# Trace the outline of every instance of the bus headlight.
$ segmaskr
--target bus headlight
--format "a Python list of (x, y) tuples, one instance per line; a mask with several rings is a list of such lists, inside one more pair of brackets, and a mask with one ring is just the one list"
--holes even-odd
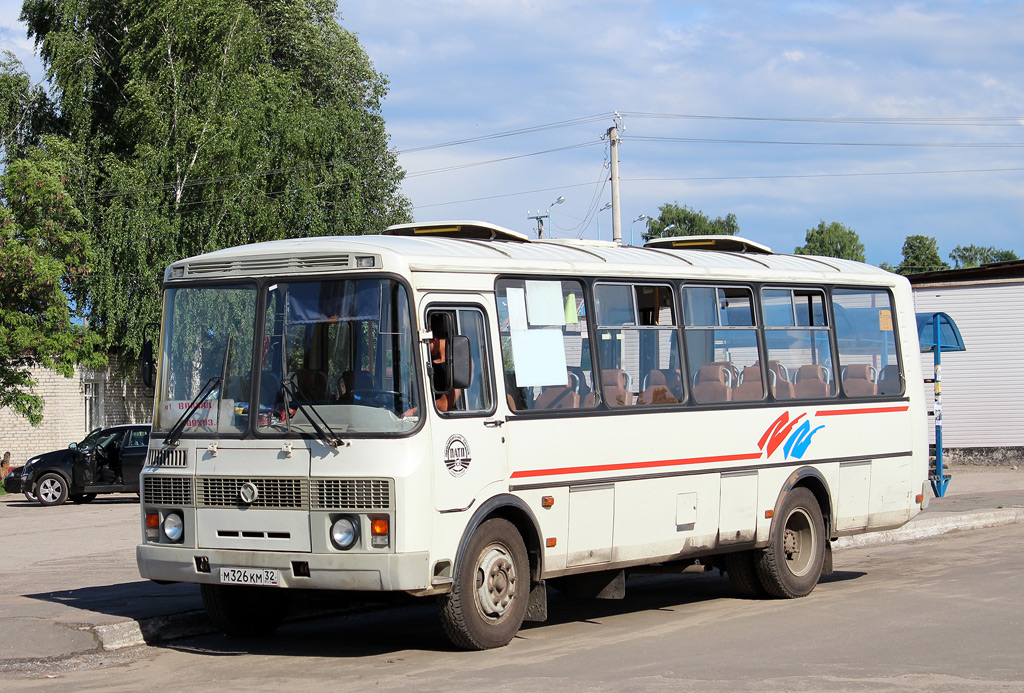
[(342, 550), (346, 550), (352, 547), (356, 543), (359, 534), (358, 529), (358, 523), (355, 518), (348, 516), (343, 516), (334, 521), (331, 527), (331, 540), (336, 547)]
[(162, 525), (162, 530), (165, 537), (172, 543), (177, 543), (181, 541), (184, 533), (184, 525), (183, 520), (180, 514), (176, 512), (170, 512), (165, 515)]

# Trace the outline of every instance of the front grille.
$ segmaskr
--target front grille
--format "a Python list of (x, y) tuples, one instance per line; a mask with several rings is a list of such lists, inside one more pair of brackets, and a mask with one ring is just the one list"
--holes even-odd
[(162, 475), (142, 475), (142, 499), (144, 504), (155, 505), (192, 506), (193, 502), (193, 495), (192, 478)]
[[(242, 507), (284, 509), (304, 509), (308, 507), (309, 497), (307, 480), (303, 478), (240, 478), (218, 477), (198, 477), (197, 482), (197, 507), (233, 508)], [(241, 502), (239, 495), (241, 487), (247, 483), (252, 483), (257, 488), (257, 498), (247, 506)]]
[(156, 449), (150, 448), (148, 452), (147, 462), (147, 466), (154, 466), (184, 468), (188, 467), (188, 458), (186, 449), (178, 448), (170, 448)]
[(386, 510), (392, 508), (391, 485), (388, 479), (312, 479), (310, 483), (310, 508), (316, 510)]

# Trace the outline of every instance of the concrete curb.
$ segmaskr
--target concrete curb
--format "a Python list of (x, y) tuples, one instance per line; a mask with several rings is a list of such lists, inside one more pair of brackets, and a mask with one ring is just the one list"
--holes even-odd
[[(920, 517), (898, 529), (839, 538), (832, 547), (837, 550), (911, 541), (954, 532), (1008, 525), (1024, 521), (1024, 508), (1010, 508), (990, 511), (961, 513), (931, 517)], [(204, 611), (193, 611), (137, 621), (130, 621), (91, 627), (103, 650), (108, 651), (216, 632), (209, 622)]]
[(833, 545), (833, 549), (837, 550), (911, 541), (954, 532), (1008, 525), (1024, 521), (1024, 508), (1009, 508), (989, 511), (971, 512), (918, 518), (898, 529), (844, 537), (839, 538)]

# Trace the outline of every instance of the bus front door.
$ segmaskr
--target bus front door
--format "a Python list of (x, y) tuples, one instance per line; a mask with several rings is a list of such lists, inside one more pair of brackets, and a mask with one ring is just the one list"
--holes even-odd
[[(425, 323), (431, 327), (432, 337), (429, 344), (428, 377), (429, 387), (427, 407), (431, 420), (432, 456), (435, 508), (440, 511), (453, 511), (470, 509), (485, 486), (505, 479), (507, 474), (504, 421), (496, 415), (496, 400), (485, 298), (480, 296), (480, 304), (466, 304), (464, 296), (458, 304), (433, 302), (426, 310)], [(454, 336), (466, 337), (469, 343), (470, 375), (468, 384), (463, 387), (449, 387), (446, 376), (439, 373), (453, 367), (448, 346)]]

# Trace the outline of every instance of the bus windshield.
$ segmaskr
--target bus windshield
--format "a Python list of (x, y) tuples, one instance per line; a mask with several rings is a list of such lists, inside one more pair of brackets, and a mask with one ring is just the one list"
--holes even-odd
[[(170, 366), (161, 368), (158, 430), (169, 431), (177, 424), (183, 434), (245, 435), (254, 429), (262, 435), (318, 435), (324, 424), (339, 435), (351, 433), (399, 433), (413, 429), (417, 423), (418, 391), (413, 358), (415, 343), (406, 288), (392, 280), (373, 278), (311, 281), (283, 280), (269, 283), (260, 294), (255, 285), (226, 285), (169, 289), (167, 293), (163, 363)], [(262, 329), (256, 319), (261, 312)]]

